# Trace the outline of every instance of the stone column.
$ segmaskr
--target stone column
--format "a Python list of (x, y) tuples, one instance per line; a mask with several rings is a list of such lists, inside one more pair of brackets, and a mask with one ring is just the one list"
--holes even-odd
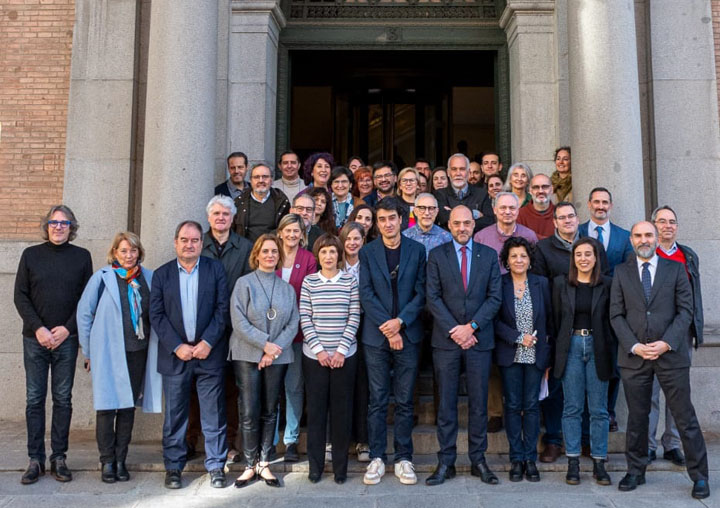
[[(717, 197), (720, 192), (720, 130), (718, 126), (718, 94), (715, 66), (715, 54), (710, 0), (685, 0), (681, 3), (670, 0), (653, 0), (650, 4), (650, 25), (652, 81), (658, 205), (669, 205), (677, 212), (679, 224), (678, 240), (694, 249), (700, 258), (705, 322), (705, 343), (718, 345), (720, 322), (716, 310), (720, 304), (720, 287), (717, 283), (717, 274), (720, 270), (720, 259), (717, 254), (720, 247), (720, 233), (715, 225), (717, 218)], [(695, 406), (703, 430), (717, 431), (720, 426), (717, 416), (718, 411), (717, 390), (693, 390)], [(713, 386), (717, 377), (718, 358), (707, 348), (693, 357), (692, 386)]]
[(136, 37), (136, 0), (77, 0), (76, 5), (76, 16), (74, 29), (67, 131), (64, 189), (64, 202), (73, 209), (81, 225), (78, 242), (91, 250), (96, 266), (104, 263), (104, 256), (114, 234), (128, 227), (128, 209), (131, 173), (133, 161), (133, 103)]
[[(526, 162), (532, 170), (550, 175), (554, 169), (553, 152), (558, 140), (557, 128), (558, 122), (555, 34), (555, 0), (508, 0), (499, 25), (507, 32), (510, 66), (511, 136), (512, 162)], [(504, 166), (509, 167), (510, 160)]]
[(285, 18), (276, 0), (231, 0), (232, 17), (230, 25), (229, 63), (228, 76), (228, 146), (230, 151), (244, 151), (252, 161), (265, 160), (272, 163), (275, 159), (276, 109), (278, 50), (279, 31), (285, 26)]
[(218, 0), (153, 0), (151, 8), (145, 136), (141, 225), (142, 237), (147, 253), (145, 264), (153, 269), (174, 256), (172, 244), (174, 229), (179, 222), (186, 219), (205, 221), (205, 206), (212, 193), (214, 185), (214, 171), (218, 28)]
[(638, 67), (634, 7), (634, 0), (573, 0), (568, 3), (568, 17), (569, 77), (573, 187), (574, 199), (583, 221), (589, 219), (586, 203), (590, 189), (602, 185), (612, 191), (614, 199), (613, 221), (627, 228), (634, 222), (645, 218), (641, 125), (638, 85)]

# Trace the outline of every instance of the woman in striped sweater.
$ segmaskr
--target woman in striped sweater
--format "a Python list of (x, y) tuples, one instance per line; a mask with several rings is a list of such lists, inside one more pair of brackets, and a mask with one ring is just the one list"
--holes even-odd
[(319, 482), (324, 465), (324, 458), (327, 416), (329, 411), (333, 467), (335, 482), (341, 484), (345, 482), (347, 475), (348, 450), (350, 441), (353, 401), (353, 391), (357, 362), (355, 354), (357, 349), (356, 334), (360, 319), (360, 310), (358, 284), (354, 277), (340, 270), (343, 262), (343, 247), (338, 238), (325, 233), (316, 242), (313, 250), (321, 268), (320, 272), (306, 276), (302, 285), (300, 299), (300, 317), (303, 336), (303, 371), (305, 379), (307, 407), (307, 450), (309, 462), (309, 480), (314, 483)]

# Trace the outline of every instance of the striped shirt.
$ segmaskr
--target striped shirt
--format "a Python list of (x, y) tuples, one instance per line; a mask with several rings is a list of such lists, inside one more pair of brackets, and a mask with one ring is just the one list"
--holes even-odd
[(331, 279), (327, 279), (319, 272), (307, 275), (302, 283), (299, 307), (301, 328), (304, 336), (303, 345), (303, 352), (307, 357), (316, 359), (319, 352), (325, 352), (332, 356), (336, 350), (346, 357), (353, 355), (357, 349), (356, 333), (360, 322), (360, 309), (358, 283), (352, 275), (341, 271)]

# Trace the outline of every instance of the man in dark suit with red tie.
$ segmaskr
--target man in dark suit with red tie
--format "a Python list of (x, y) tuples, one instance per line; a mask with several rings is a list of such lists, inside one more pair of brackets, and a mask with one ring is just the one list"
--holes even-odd
[(458, 429), (458, 388), (462, 364), (465, 364), (469, 404), (468, 439), (472, 474), (488, 484), (497, 484), (498, 480), (485, 461), (487, 445), (487, 410), (489, 375), (492, 361), (492, 352), (495, 346), (493, 321), (501, 305), (501, 279), (496, 251), (471, 240), (475, 223), (470, 209), (460, 204), (451, 211), (448, 224), (453, 240), (434, 249), (429, 254), (427, 274), (427, 302), (434, 319), (432, 338), (433, 359), (439, 398), (437, 422), (437, 435), (440, 446), (436, 471), (425, 480), (427, 485), (438, 485), (455, 476), (456, 444)]
[(626, 439), (626, 455), (628, 472), (619, 484), (620, 491), (630, 491), (645, 483), (645, 471), (648, 460), (648, 416), (650, 411), (653, 380), (655, 375), (666, 397), (666, 402), (677, 424), (686, 456), (688, 473), (693, 482), (692, 497), (699, 499), (709, 497), (707, 450), (691, 399), (689, 375), (690, 361), (687, 338), (692, 318), (693, 300), (690, 284), (683, 265), (656, 255), (657, 231), (652, 223), (643, 221), (634, 225), (631, 231), (631, 240), (636, 256), (616, 267), (611, 291), (610, 318), (619, 343), (618, 360), (629, 412)]

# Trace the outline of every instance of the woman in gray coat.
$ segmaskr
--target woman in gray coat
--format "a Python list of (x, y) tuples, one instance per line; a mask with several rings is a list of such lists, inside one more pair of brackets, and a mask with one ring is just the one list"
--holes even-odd
[(283, 250), (279, 239), (273, 234), (264, 234), (257, 239), (250, 255), (250, 266), (254, 271), (238, 279), (231, 296), (230, 311), (233, 330), (231, 335), (229, 356), (241, 394), (241, 428), (246, 468), (234, 483), (237, 488), (244, 487), (259, 476), (268, 486), (279, 487), (280, 483), (268, 468), (270, 451), (273, 441), (277, 417), (278, 399), (288, 365), (293, 361), (293, 351), (291, 345), (298, 329), (299, 318), (294, 288), (274, 274), (277, 267), (282, 266)]

